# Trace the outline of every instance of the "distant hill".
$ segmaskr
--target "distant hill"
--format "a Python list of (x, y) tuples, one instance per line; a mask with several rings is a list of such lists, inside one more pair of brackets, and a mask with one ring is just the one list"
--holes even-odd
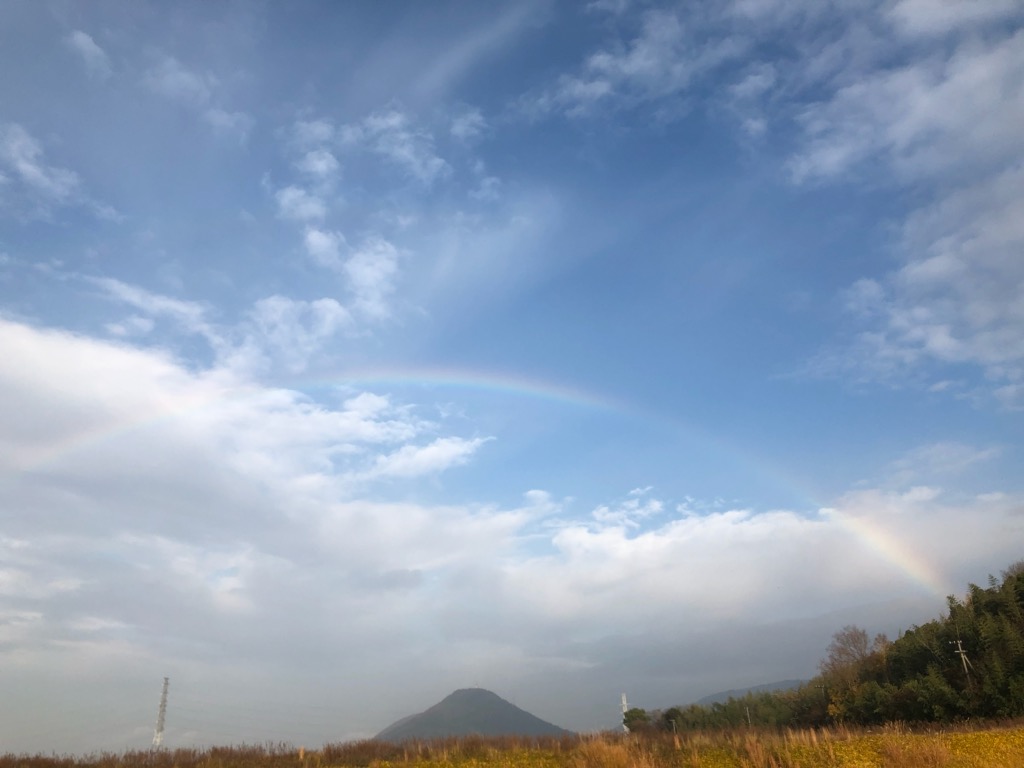
[(538, 718), (485, 689), (472, 688), (457, 690), (438, 703), (421, 713), (406, 717), (392, 724), (377, 734), (376, 738), (384, 741), (397, 742), (455, 736), (479, 735), (486, 736), (514, 735), (533, 736), (567, 736), (570, 732)]
[(696, 701), (696, 705), (709, 706), (715, 703), (725, 703), (730, 698), (738, 699), (750, 693), (757, 693), (790, 690), (795, 689), (809, 681), (803, 680), (787, 680), (754, 686), (749, 688), (729, 690), (708, 695)]

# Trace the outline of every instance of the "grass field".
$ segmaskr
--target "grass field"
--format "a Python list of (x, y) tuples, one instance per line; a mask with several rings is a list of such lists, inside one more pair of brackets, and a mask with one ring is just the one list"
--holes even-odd
[(105, 753), (87, 756), (0, 755), (0, 768), (330, 768), (348, 766), (355, 768), (1024, 768), (1024, 724), (978, 729), (956, 729), (916, 733), (897, 726), (871, 731), (839, 729), (774, 732), (753, 730), (642, 736), (607, 734), (556, 739), (480, 738), (476, 737), (394, 745), (373, 741), (330, 744), (318, 750), (275, 745)]

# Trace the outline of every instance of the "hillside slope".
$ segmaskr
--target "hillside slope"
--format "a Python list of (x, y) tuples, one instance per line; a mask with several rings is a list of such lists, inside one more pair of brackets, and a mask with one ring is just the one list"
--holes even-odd
[(392, 724), (377, 734), (376, 739), (393, 742), (454, 736), (478, 735), (489, 736), (511, 735), (538, 736), (546, 735), (559, 736), (571, 733), (519, 708), (488, 690), (477, 688), (457, 690), (438, 703), (421, 713), (403, 718)]

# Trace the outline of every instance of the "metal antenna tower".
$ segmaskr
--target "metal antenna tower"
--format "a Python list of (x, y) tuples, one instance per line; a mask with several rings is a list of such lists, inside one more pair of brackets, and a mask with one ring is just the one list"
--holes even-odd
[(169, 684), (169, 678), (164, 676), (157, 720), (152, 744), (154, 748), (159, 748), (162, 744), (164, 732), (167, 703)]
[(628, 710), (628, 706), (626, 694), (622, 692), (621, 701), (621, 707), (623, 718), (623, 730), (625, 733), (629, 733), (629, 729), (625, 721), (625, 716)]

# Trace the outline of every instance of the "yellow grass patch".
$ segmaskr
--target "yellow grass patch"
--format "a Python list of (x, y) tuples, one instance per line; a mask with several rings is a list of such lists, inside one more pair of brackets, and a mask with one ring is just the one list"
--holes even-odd
[(701, 732), (672, 735), (629, 736), (609, 734), (551, 739), (482, 738), (452, 739), (397, 745), (368, 741), (327, 745), (316, 751), (280, 745), (165, 750), (71, 757), (15, 755), (0, 755), (0, 768), (1024, 768), (1024, 726), (975, 730), (953, 730), (915, 733), (904, 727), (892, 726), (874, 732), (839, 728), (822, 730)]

